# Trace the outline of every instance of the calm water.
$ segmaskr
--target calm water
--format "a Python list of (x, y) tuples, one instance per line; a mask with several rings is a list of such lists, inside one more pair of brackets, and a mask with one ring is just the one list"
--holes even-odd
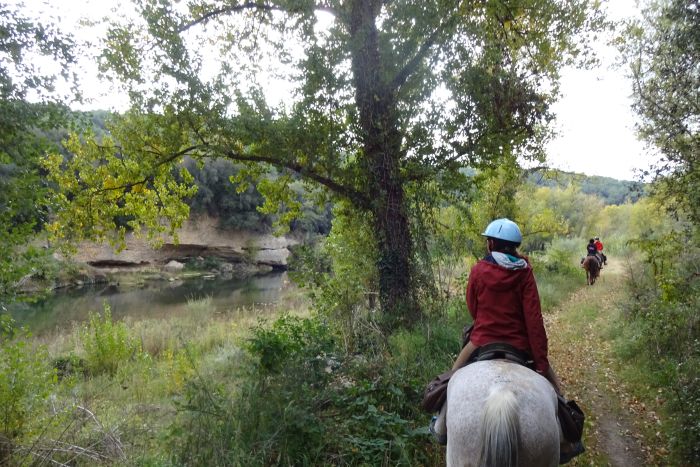
[(10, 311), (17, 323), (27, 326), (35, 336), (57, 330), (68, 329), (76, 322), (86, 321), (90, 312), (101, 311), (105, 303), (110, 305), (113, 318), (120, 319), (128, 316), (134, 319), (165, 319), (188, 312), (187, 302), (207, 298), (211, 307), (218, 312), (226, 312), (242, 308), (268, 310), (283, 299), (286, 305), (294, 306), (288, 302), (290, 296), (298, 296), (288, 281), (286, 272), (257, 276), (243, 280), (234, 280), (193, 278), (174, 282), (162, 281), (151, 281), (140, 287), (131, 286), (125, 287), (105, 284), (62, 290), (36, 303), (21, 303)]

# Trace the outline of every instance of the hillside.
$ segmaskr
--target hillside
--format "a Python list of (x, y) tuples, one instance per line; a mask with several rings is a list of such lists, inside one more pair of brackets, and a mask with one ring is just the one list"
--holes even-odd
[(635, 202), (645, 194), (645, 186), (639, 182), (618, 180), (610, 177), (594, 176), (590, 176), (583, 174), (553, 170), (546, 171), (538, 170), (530, 173), (528, 177), (528, 181), (538, 186), (565, 188), (573, 184), (580, 187), (580, 190), (585, 194), (594, 195), (600, 197), (603, 201), (605, 205), (618, 205), (628, 202)]

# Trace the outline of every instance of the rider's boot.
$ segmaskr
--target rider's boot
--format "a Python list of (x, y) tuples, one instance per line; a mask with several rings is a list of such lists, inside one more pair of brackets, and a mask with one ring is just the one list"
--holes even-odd
[(447, 403), (445, 402), (437, 415), (433, 416), (431, 422), (429, 426), (429, 430), (432, 435), (437, 443), (443, 446), (447, 444), (447, 438), (446, 415)]

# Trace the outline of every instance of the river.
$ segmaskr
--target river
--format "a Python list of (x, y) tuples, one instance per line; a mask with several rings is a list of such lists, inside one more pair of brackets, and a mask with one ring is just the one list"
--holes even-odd
[(243, 279), (204, 278), (200, 277), (180, 280), (174, 282), (162, 281), (149, 281), (140, 286), (121, 286), (113, 284), (104, 284), (60, 290), (33, 303), (17, 303), (9, 311), (19, 325), (26, 326), (35, 336), (70, 329), (73, 325), (87, 320), (89, 313), (102, 311), (105, 304), (109, 305), (114, 319), (163, 319), (188, 313), (188, 302), (196, 300), (206, 300), (209, 307), (220, 313), (245, 309), (253, 313), (265, 313), (281, 304), (288, 307), (302, 306), (304, 299), (296, 288), (289, 283), (286, 272), (277, 272)]

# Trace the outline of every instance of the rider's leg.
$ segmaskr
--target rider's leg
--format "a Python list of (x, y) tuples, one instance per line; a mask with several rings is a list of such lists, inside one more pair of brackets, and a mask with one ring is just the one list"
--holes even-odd
[[(577, 456), (586, 451), (581, 441), (581, 440), (572, 443), (562, 438), (560, 445), (560, 464), (568, 463), (572, 458)], [(550, 364), (549, 370), (544, 375), (553, 386), (558, 395), (564, 396), (561, 390), (561, 383), (558, 376)]]
[[(430, 427), (430, 430), (433, 434), (437, 442), (444, 445), (446, 443), (447, 431), (446, 422), (447, 402), (445, 402), (437, 415), (433, 417)], [(470, 340), (462, 349), (454, 363), (452, 369), (457, 369), (465, 366), (470, 357), (476, 348), (476, 347)]]
[(457, 369), (465, 366), (471, 355), (477, 347), (470, 341), (462, 348), (462, 349), (455, 361), (453, 365), (452, 369)]
[(447, 401), (445, 401), (438, 414), (433, 417), (429, 429), (433, 435), (437, 443), (442, 445), (446, 445), (447, 441), (446, 413), (447, 411)]
[(551, 383), (558, 395), (562, 395), (560, 380), (550, 363), (550, 365), (547, 371), (543, 376)]

